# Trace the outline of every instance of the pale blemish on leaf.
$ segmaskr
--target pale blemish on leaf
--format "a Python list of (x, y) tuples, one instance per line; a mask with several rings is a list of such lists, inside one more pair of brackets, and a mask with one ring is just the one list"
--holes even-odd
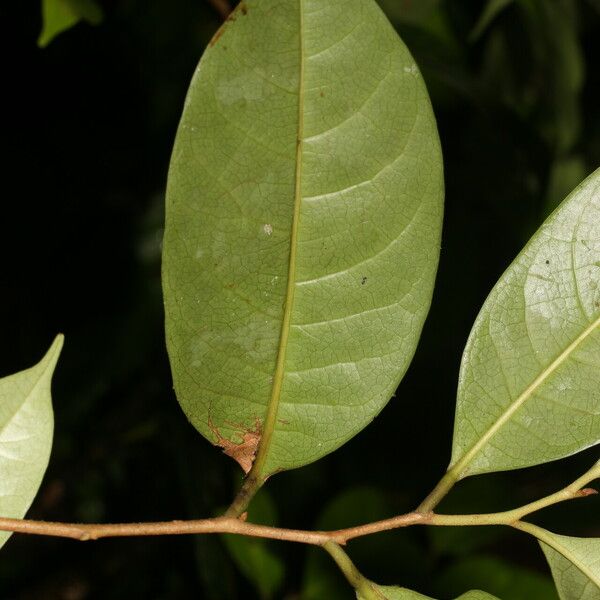
[(266, 235), (271, 236), (273, 232), (273, 227), (272, 225), (267, 223), (263, 225), (263, 231)]

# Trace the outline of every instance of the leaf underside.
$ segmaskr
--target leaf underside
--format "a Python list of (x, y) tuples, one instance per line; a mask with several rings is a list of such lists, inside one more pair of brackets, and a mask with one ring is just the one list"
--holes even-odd
[(451, 468), (461, 477), (473, 474), (526, 467), (566, 457), (600, 442), (600, 169), (583, 182), (546, 221), (503, 275), (485, 303), (475, 323), (464, 353), (460, 376)]
[[(52, 444), (53, 428), (53, 413), (51, 401), (51, 378), (63, 344), (63, 336), (58, 336), (45, 356), (36, 366), (7, 377), (0, 379), (0, 516), (10, 518), (22, 518), (29, 508), (37, 492), (48, 464)], [(0, 548), (12, 534), (0, 531)]]
[[(382, 600), (434, 600), (431, 598), (405, 588), (390, 586), (375, 586), (377, 592), (380, 592)], [(483, 591), (476, 590), (465, 593), (455, 600), (499, 600), (495, 597)], [(363, 596), (359, 593), (357, 593), (357, 600), (363, 600)]]
[(169, 174), (163, 264), (167, 341), (177, 398), (194, 427), (248, 470), (257, 454), (255, 468), (261, 476), (307, 464), (334, 450), (366, 426), (390, 399), (413, 355), (431, 299), (439, 252), (443, 193), (442, 162), (435, 122), (422, 78), (411, 56), (373, 0), (251, 0), (241, 3), (207, 48), (191, 84), (177, 136)]
[(551, 534), (553, 546), (540, 542), (543, 551), (551, 568), (552, 574), (561, 600), (600, 600), (600, 538), (577, 538)]

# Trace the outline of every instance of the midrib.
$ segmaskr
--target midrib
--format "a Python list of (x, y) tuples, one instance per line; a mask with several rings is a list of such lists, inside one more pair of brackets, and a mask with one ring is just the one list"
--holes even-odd
[(302, 186), (301, 181), (303, 146), (304, 97), (304, 33), (303, 0), (299, 0), (299, 50), (300, 54), (298, 92), (298, 122), (296, 146), (294, 196), (293, 216), (291, 228), (289, 261), (286, 294), (275, 369), (269, 402), (261, 433), (261, 437), (252, 469), (252, 474), (259, 479), (263, 477), (262, 471), (266, 460), (277, 418), (285, 369), (286, 355), (291, 322), (296, 281), (296, 257)]
[(600, 314), (552, 363), (541, 372), (538, 376), (515, 400), (509, 407), (494, 423), (486, 432), (475, 444), (451, 469), (460, 479), (464, 474), (465, 470), (479, 452), (489, 441), (510, 419), (514, 414), (535, 392), (564, 362), (577, 348), (581, 343), (587, 339), (600, 324)]
[(547, 539), (541, 540), (555, 550), (570, 562), (597, 586), (600, 587), (600, 581), (592, 571), (585, 565), (581, 563), (577, 557), (572, 554), (569, 550), (553, 538), (549, 536)]

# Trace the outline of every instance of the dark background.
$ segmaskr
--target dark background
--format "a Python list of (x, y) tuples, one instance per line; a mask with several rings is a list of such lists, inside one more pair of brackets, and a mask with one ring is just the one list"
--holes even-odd
[[(44, 50), (35, 45), (42, 21), (38, 1), (2, 1), (2, 124), (0, 278), (0, 375), (16, 372), (37, 362), (57, 332), (65, 332), (66, 344), (54, 382), (56, 435), (49, 469), (29, 517), (49, 520), (119, 522), (210, 516), (232, 498), (240, 470), (189, 426), (174, 397), (164, 344), (160, 270), (163, 200), (170, 151), (189, 79), (203, 50), (222, 19), (207, 0), (104, 0), (105, 21), (95, 28), (83, 23), (60, 35)], [(513, 0), (476, 39), (470, 35), (486, 3), (461, 0), (381, 0), (421, 67), (432, 96), (444, 151), (447, 189), (444, 243), (434, 303), (414, 362), (394, 399), (370, 427), (338, 451), (315, 464), (271, 479), (262, 505), (275, 504), (278, 524), (304, 528), (351, 525), (413, 509), (444, 472), (449, 458), (458, 365), (471, 324), (492, 285), (555, 204), (600, 162), (600, 3), (596, 0)], [(0, 599), (47, 600), (232, 598), (351, 599), (352, 592), (325, 555), (294, 544), (256, 542), (245, 548), (215, 536), (108, 540), (86, 543), (13, 535), (0, 556)], [(470, 588), (483, 588), (508, 600), (556, 599), (542, 555), (534, 540), (507, 529), (408, 529), (352, 542), (348, 550), (366, 575), (382, 583), (401, 584), (446, 600)], [(531, 469), (470, 479), (457, 486), (440, 509), (449, 512), (500, 510), (517, 506), (565, 486), (598, 458), (594, 449), (568, 460)], [(533, 520), (560, 533), (600, 536), (599, 499), (591, 498), (544, 511)], [(285, 569), (282, 585), (264, 583), (262, 593), (243, 573), (249, 569), (262, 581), (276, 580), (272, 570)], [(230, 559), (235, 550), (255, 557), (265, 570)]]

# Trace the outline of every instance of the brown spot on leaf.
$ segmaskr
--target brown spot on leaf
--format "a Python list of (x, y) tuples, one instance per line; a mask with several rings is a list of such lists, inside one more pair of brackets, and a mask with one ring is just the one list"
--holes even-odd
[(216, 32), (213, 36), (209, 42), (209, 47), (214, 47), (217, 42), (223, 34), (225, 29), (225, 24), (223, 24)]
[(221, 447), (224, 453), (238, 462), (246, 474), (250, 471), (254, 460), (261, 437), (261, 423), (259, 419), (256, 419), (254, 430), (250, 430), (242, 425), (233, 425), (238, 429), (238, 433), (242, 440), (239, 444), (221, 436), (219, 429), (215, 426), (209, 417), (208, 424), (210, 429), (217, 438), (215, 444)]

